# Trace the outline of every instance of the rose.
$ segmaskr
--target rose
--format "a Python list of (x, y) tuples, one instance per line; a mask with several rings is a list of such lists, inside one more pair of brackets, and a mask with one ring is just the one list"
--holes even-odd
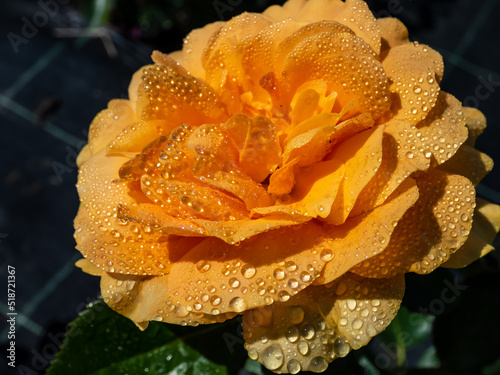
[(332, 360), (362, 346), (388, 325), (396, 314), (404, 292), (405, 272), (428, 273), (440, 266), (461, 267), (492, 250), (491, 243), (500, 226), (500, 207), (475, 198), (474, 187), (492, 167), (492, 160), (474, 148), (475, 139), (485, 127), (485, 119), (479, 111), (462, 107), (459, 101), (439, 88), (444, 66), (440, 55), (429, 47), (409, 42), (406, 27), (394, 18), (376, 20), (361, 0), (291, 0), (282, 7), (272, 6), (262, 14), (246, 14), (193, 31), (186, 39), (183, 50), (168, 55), (152, 53), (155, 64), (141, 68), (133, 77), (129, 90), (129, 100), (115, 100), (90, 124), (89, 143), (80, 153), (78, 190), (82, 203), (75, 221), (77, 247), (86, 258), (77, 263), (86, 272), (100, 276), (103, 297), (108, 305), (144, 329), (150, 319), (186, 325), (220, 322), (241, 313), (248, 355), (275, 372), (323, 371)]

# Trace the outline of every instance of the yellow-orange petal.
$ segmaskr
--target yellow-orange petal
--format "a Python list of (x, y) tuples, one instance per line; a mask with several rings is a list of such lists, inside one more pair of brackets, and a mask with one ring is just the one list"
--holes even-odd
[(189, 311), (182, 311), (171, 309), (165, 309), (164, 301), (160, 297), (164, 291), (165, 286), (168, 281), (168, 276), (148, 277), (142, 277), (112, 273), (105, 273), (101, 278), (101, 292), (104, 300), (109, 307), (130, 319), (142, 330), (146, 328), (149, 321), (161, 321), (173, 324), (188, 325), (209, 324), (222, 322), (235, 316), (237, 314), (222, 314), (210, 315), (197, 312), (193, 310)]
[(468, 178), (476, 187), (486, 174), (490, 172), (493, 167), (493, 160), (487, 155), (464, 143), (458, 150), (453, 157), (437, 167), (439, 169), (445, 171), (451, 174), (458, 174)]
[(362, 213), (367, 212), (383, 203), (402, 182), (414, 172), (418, 170), (424, 170), (429, 169), (431, 153), (427, 144), (427, 139), (423, 137), (421, 131), (411, 124), (403, 120), (391, 120), (385, 124), (385, 129), (382, 144), (383, 149), (382, 154), (382, 161), (376, 172), (366, 185), (359, 195), (355, 205), (350, 214), (354, 216)]
[(256, 214), (265, 215), (281, 212), (290, 214), (301, 215), (313, 218), (318, 216), (324, 218), (330, 214), (331, 208), (342, 180), (346, 173), (346, 169), (342, 161), (334, 159), (316, 163), (308, 167), (303, 168), (295, 172), (296, 182), (290, 194), (290, 199), (284, 204), (276, 204), (271, 206), (256, 208), (251, 211), (252, 217)]
[(333, 111), (338, 112), (352, 101), (356, 101), (355, 114), (370, 112), (375, 119), (379, 118), (390, 109), (390, 99), (389, 84), (382, 65), (371, 48), (362, 39), (347, 33), (322, 32), (305, 39), (296, 45), (283, 62), (283, 70), (279, 79), (281, 93), (288, 99), (284, 99), (286, 103), (290, 102), (298, 87), (307, 81), (322, 79), (327, 83), (328, 93), (337, 92), (337, 97)]
[(327, 227), (332, 238), (333, 259), (325, 267), (322, 276), (314, 283), (321, 284), (331, 282), (364, 260), (371, 258), (383, 251), (388, 244), (395, 227), (398, 222), (405, 213), (418, 199), (419, 192), (414, 181), (409, 178), (396, 190), (387, 202), (364, 215), (348, 218), (343, 225)]
[(479, 135), (485, 130), (486, 126), (486, 118), (482, 112), (475, 108), (469, 107), (463, 107), (464, 117), (465, 115), (465, 121), (468, 131), (468, 137), (465, 143), (473, 147)]
[[(132, 206), (147, 200), (139, 190), (132, 189), (128, 182), (118, 180), (118, 168), (128, 159), (120, 157), (106, 157), (103, 149), (89, 160), (80, 168), (77, 188), (82, 202), (75, 220), (75, 237), (77, 244), (77, 249), (91, 262), (98, 267), (106, 271), (141, 275), (166, 274), (170, 259), (169, 251), (176, 246), (180, 249), (189, 249), (189, 244), (172, 243), (170, 238), (154, 230), (151, 226), (118, 219), (118, 205)], [(136, 261), (141, 258), (141, 262)]]
[(274, 124), (270, 119), (262, 116), (258, 116), (251, 118), (241, 114), (232, 117), (225, 123), (220, 128), (226, 132), (238, 151), (239, 155), (238, 163), (242, 170), (256, 182), (262, 182), (268, 175), (272, 173), (281, 162), (281, 148)]
[(399, 19), (391, 17), (385, 17), (377, 19), (377, 23), (379, 27), (381, 35), (381, 49), (382, 53), (390, 49), (399, 45), (405, 44), (409, 42), (409, 38), (408, 31), (406, 27)]
[(433, 155), (438, 164), (440, 164), (451, 158), (462, 144), (466, 141), (468, 134), (462, 105), (455, 97), (450, 94), (441, 91), (438, 96), (436, 103), (433, 109), (428, 113), (427, 117), (416, 125), (421, 132), (426, 144), (426, 150), (430, 151)]
[(201, 28), (192, 31), (184, 38), (182, 50), (180, 56), (181, 57), (179, 62), (188, 70), (190, 74), (196, 77), (205, 78), (205, 72), (202, 65), (202, 56), (208, 42), (212, 35), (220, 30), (225, 23), (219, 21), (207, 25)]
[(301, 371), (323, 372), (332, 360), (346, 356), (351, 349), (357, 349), (367, 344), (371, 338), (385, 329), (396, 315), (404, 293), (404, 277), (399, 277), (383, 280), (374, 280), (366, 279), (348, 273), (328, 285), (311, 286), (286, 302), (279, 302), (269, 306), (247, 311), (243, 316), (243, 330), (246, 348), (250, 358), (257, 360), (276, 373), (290, 373), (295, 374)]
[(324, 20), (331, 20), (339, 22), (353, 30), (357, 36), (365, 40), (373, 49), (377, 55), (380, 53), (381, 43), (381, 37), (379, 28), (375, 18), (365, 2), (360, 0), (346, 0), (345, 2), (338, 0), (313, 0), (307, 2), (299, 13), (298, 18), (301, 21), (314, 22)]
[(137, 120), (133, 109), (129, 100), (117, 99), (109, 101), (107, 109), (102, 111), (95, 117), (90, 126), (88, 140), (91, 153), (94, 154), (106, 147), (116, 136), (126, 128), (134, 124)]
[(283, 153), (283, 163), (287, 163), (296, 158), (298, 159), (297, 166), (308, 166), (323, 159), (333, 148), (336, 144), (340, 144), (345, 140), (358, 133), (370, 128), (374, 125), (373, 118), (368, 114), (362, 114), (337, 125), (336, 122), (329, 123), (328, 118), (323, 119), (328, 121), (326, 125), (310, 130), (295, 137), (287, 144)]
[(374, 176), (382, 161), (382, 153), (383, 155), (382, 143), (385, 126), (381, 125), (373, 129), (366, 130), (350, 138), (336, 147), (327, 157), (341, 161), (345, 167), (345, 174), (341, 183), (339, 191), (332, 204), (330, 213), (325, 217), (325, 221), (331, 224), (338, 225), (344, 223), (354, 206), (359, 195), (366, 185)]
[(247, 210), (250, 210), (256, 207), (263, 207), (272, 205), (274, 203), (274, 199), (270, 197), (266, 189), (252, 179), (240, 177), (230, 173), (218, 171), (211, 178), (202, 176), (199, 177), (199, 180), (206, 184), (229, 193), (237, 197), (244, 202)]
[(224, 121), (227, 117), (227, 110), (213, 89), (202, 80), (187, 74), (182, 74), (170, 67), (162, 65), (151, 65), (143, 68), (142, 82), (138, 90), (138, 96), (137, 117), (143, 121), (164, 120), (175, 126), (179, 126), (183, 123), (196, 126), (208, 123)]
[(487, 254), (495, 248), (491, 245), (500, 229), (500, 206), (478, 198), (476, 200), (477, 205), (474, 213), (472, 227), (469, 237), (463, 246), (450, 256), (450, 258), (440, 266), (448, 268), (461, 268), (466, 266), (481, 257)]
[(75, 266), (79, 267), (82, 271), (88, 274), (95, 276), (101, 276), (106, 272), (94, 265), (89, 261), (84, 258), (79, 260), (75, 263)]
[(451, 254), (463, 245), (469, 235), (475, 202), (475, 192), (471, 182), (462, 176), (449, 174), (432, 169), (424, 173), (419, 174), (416, 179), (420, 194), (419, 200), (407, 212), (398, 223), (385, 250), (374, 257), (363, 262), (350, 271), (365, 277), (385, 278), (410, 271), (422, 274), (431, 272), (449, 258)]
[(255, 219), (246, 219), (223, 221), (215, 221), (199, 219), (190, 220), (193, 224), (203, 229), (205, 234), (216, 237), (231, 245), (237, 244), (244, 240), (265, 232), (282, 227), (287, 227), (301, 224), (311, 219), (300, 215), (276, 213), (271, 215)]
[(240, 313), (248, 309), (268, 305), (276, 301), (285, 301), (312, 283), (330, 258), (331, 250), (325, 250), (326, 234), (319, 226), (309, 222), (295, 229), (286, 228), (270, 231), (243, 242), (238, 246), (230, 245), (218, 239), (210, 238), (202, 242), (174, 264), (168, 277), (158, 281), (164, 284), (156, 288), (157, 293), (158, 307), (164, 310), (191, 311), (209, 314), (218, 314), (226, 312)]
[(391, 82), (390, 90), (392, 93), (392, 102), (391, 113), (396, 114), (393, 118), (406, 120), (413, 124), (415, 124), (424, 119), (433, 108), (435, 106), (440, 90), (436, 75), (438, 69), (442, 63), (442, 59), (435, 54), (430, 52), (430, 47), (416, 43), (406, 43), (390, 49), (387, 54), (382, 63), (388, 78)]

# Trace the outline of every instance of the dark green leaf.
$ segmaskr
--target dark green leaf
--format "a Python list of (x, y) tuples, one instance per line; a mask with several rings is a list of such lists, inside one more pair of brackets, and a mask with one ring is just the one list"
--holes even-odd
[(246, 356), (242, 344), (242, 339), (238, 334), (239, 321), (235, 319), (226, 323), (207, 326), (189, 327), (171, 326), (165, 323), (151, 322), (148, 328), (141, 332), (131, 321), (108, 308), (104, 302), (98, 301), (91, 306), (74, 321), (70, 325), (70, 329), (60, 351), (48, 370), (47, 375), (85, 375), (90, 374), (99, 375), (122, 374), (166, 374), (174, 371), (178, 374), (229, 374), (242, 366)]

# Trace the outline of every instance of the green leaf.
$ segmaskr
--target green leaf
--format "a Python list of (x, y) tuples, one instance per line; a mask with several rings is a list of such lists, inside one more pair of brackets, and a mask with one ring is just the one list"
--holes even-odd
[(235, 319), (222, 324), (214, 324), (209, 326), (191, 327), (172, 326), (164, 323), (152, 322), (145, 331), (141, 331), (128, 319), (111, 310), (104, 302), (100, 301), (94, 303), (72, 323), (60, 351), (48, 370), (47, 375), (71, 375), (150, 374), (167, 374), (173, 372), (177, 374), (229, 374), (242, 367), (246, 356), (242, 344), (243, 340), (238, 334), (239, 321)]

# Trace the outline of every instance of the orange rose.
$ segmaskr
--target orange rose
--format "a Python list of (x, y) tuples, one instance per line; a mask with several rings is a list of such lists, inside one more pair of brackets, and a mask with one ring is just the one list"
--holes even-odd
[(273, 5), (262, 14), (243, 14), (227, 22), (217, 22), (188, 34), (182, 50), (171, 54), (153, 53), (154, 64), (141, 68), (131, 81), (128, 100), (112, 100), (90, 125), (89, 144), (80, 152), (78, 192), (82, 203), (75, 221), (77, 247), (86, 258), (77, 264), (87, 272), (101, 277), (102, 296), (108, 305), (144, 329), (150, 319), (184, 325), (215, 323), (243, 314), (244, 335), (249, 356), (277, 373), (296, 373), (301, 370), (324, 371), (330, 361), (366, 344), (372, 337), (384, 330), (397, 313), (404, 291), (405, 272), (426, 274), (441, 266), (462, 267), (489, 251), (500, 224), (500, 207), (475, 198), (475, 186), (492, 167), (491, 159), (474, 148), (475, 139), (485, 127), (485, 117), (477, 110), (463, 107), (455, 97), (439, 89), (444, 66), (440, 55), (427, 46), (409, 42), (406, 27), (395, 18), (375, 19), (362, 0), (291, 0), (282, 7)]

